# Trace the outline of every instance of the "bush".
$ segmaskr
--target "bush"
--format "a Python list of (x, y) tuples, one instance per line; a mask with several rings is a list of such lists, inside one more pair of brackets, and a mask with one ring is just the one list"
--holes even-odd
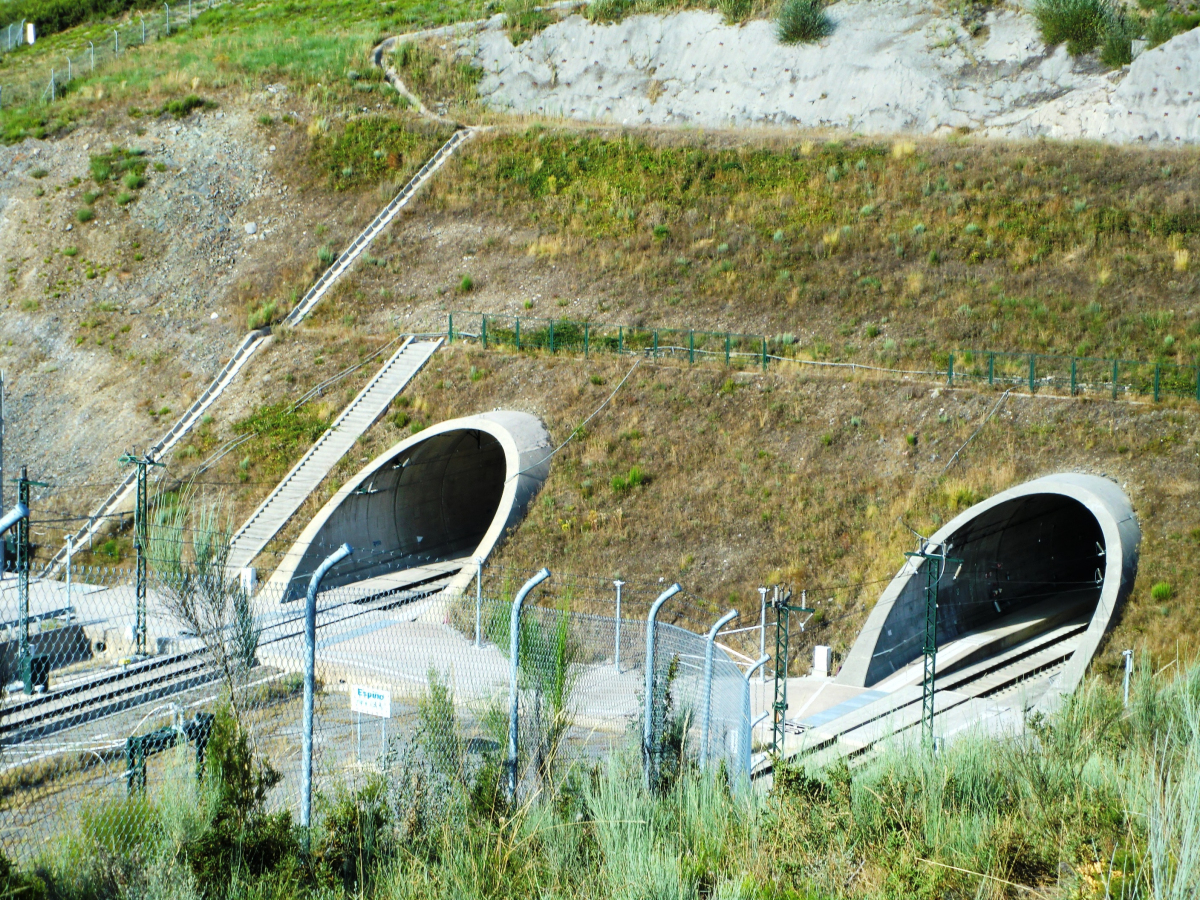
[(94, 211), (89, 207), (84, 207), (76, 211), (76, 217), (78, 221), (82, 223), (90, 221), (94, 218)]
[(256, 330), (274, 323), (278, 316), (278, 303), (273, 299), (259, 304), (248, 316), (247, 324), (249, 330)]
[(123, 181), (124, 185), (131, 190), (136, 190), (142, 188), (146, 183), (145, 179), (141, 174), (134, 172), (130, 172), (125, 177)]
[(1038, 22), (1040, 32), (1045, 43), (1052, 46), (1065, 42), (1069, 55), (1076, 56), (1090, 52), (1100, 44), (1105, 35), (1112, 12), (1104, 0), (1036, 0), (1033, 13)]
[(1132, 63), (1132, 41), (1138, 37), (1138, 30), (1132, 21), (1122, 12), (1117, 11), (1111, 16), (1107, 23), (1100, 51), (1100, 59), (1106, 65), (1112, 68), (1117, 68)]
[(607, 23), (618, 22), (633, 9), (634, 3), (630, 0), (593, 0), (586, 8), (585, 14), (589, 20), (594, 22)]
[(472, 279), (468, 274), (464, 274), (461, 278), (459, 285), (459, 291), (464, 294), (472, 291), (474, 287), (474, 283)]
[(202, 98), (193, 94), (180, 99), (170, 100), (157, 110), (157, 115), (169, 114), (177, 119), (181, 119), (197, 108), (215, 108), (216, 103)]
[(47, 169), (41, 168), (37, 168), (32, 170), (30, 174), (32, 178), (37, 179), (42, 179), (46, 177), (49, 173)]
[(1145, 35), (1149, 48), (1154, 48), (1164, 43), (1172, 38), (1183, 29), (1183, 24), (1174, 16), (1164, 9), (1160, 9), (1146, 22)]
[(814, 42), (833, 32), (833, 24), (826, 13), (823, 0), (786, 0), (780, 8), (776, 22), (778, 39), (781, 43), (790, 44), (802, 42)]
[(1151, 595), (1154, 600), (1158, 602), (1165, 602), (1171, 599), (1173, 593), (1173, 589), (1171, 585), (1163, 580), (1154, 584), (1151, 590)]
[(718, 7), (724, 19), (727, 24), (738, 24), (744, 21), (751, 14), (753, 7), (753, 0), (718, 0)]
[(123, 206), (133, 201), (135, 198), (133, 194), (126, 192), (122, 192), (115, 198), (117, 204)]
[(333, 263), (335, 256), (333, 249), (330, 245), (324, 245), (318, 249), (318, 257), (323, 266), (327, 267)]

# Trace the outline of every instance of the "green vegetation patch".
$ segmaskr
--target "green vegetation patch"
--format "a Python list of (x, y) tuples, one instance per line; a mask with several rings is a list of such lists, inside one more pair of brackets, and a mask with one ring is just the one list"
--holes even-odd
[(117, 147), (106, 153), (91, 156), (89, 166), (93, 181), (98, 185), (102, 185), (110, 180), (117, 181), (123, 177), (131, 175), (141, 179), (147, 166), (144, 149), (136, 148), (131, 149)]
[(234, 434), (254, 436), (243, 447), (244, 456), (242, 470), (248, 473), (252, 470), (261, 480), (273, 481), (285, 473), (298, 456), (312, 444), (326, 430), (327, 422), (310, 406), (295, 407), (287, 400), (261, 407), (233, 425)]
[(328, 174), (333, 187), (338, 191), (376, 182), (389, 177), (400, 179), (418, 168), (449, 135), (448, 129), (414, 119), (399, 119), (385, 116), (368, 116), (348, 123), (344, 128), (326, 135), (319, 140), (316, 151), (319, 164)]

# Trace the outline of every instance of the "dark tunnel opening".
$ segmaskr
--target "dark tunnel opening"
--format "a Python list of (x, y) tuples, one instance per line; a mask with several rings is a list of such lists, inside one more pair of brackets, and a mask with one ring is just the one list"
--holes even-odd
[(355, 548), (354, 555), (334, 568), (321, 583), (323, 589), (344, 585), (396, 571), (473, 554), (493, 522), (504, 492), (507, 467), (504, 449), (492, 434), (475, 429), (440, 433), (401, 452), (383, 464), (332, 513), (294, 573), (292, 594), (301, 591), (322, 559), (343, 541)]
[[(1100, 524), (1082, 503), (1062, 494), (1031, 494), (999, 505), (971, 520), (950, 537), (948, 555), (962, 562), (948, 562), (937, 586), (937, 642), (939, 649), (968, 633), (1007, 628), (1022, 640), (1066, 622), (1091, 618), (1099, 601), (1105, 567), (1105, 544)], [(874, 684), (921, 656), (925, 621), (925, 572), (923, 567), (904, 587), (886, 621), (880, 643), (869, 668), (866, 684)], [(983, 642), (974, 654), (956, 660), (959, 665), (993, 651), (1000, 645)]]

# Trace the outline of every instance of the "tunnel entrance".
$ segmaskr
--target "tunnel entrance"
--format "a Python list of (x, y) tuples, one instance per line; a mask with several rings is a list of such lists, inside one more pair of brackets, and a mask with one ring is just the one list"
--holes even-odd
[[(1046, 697), (1074, 690), (1134, 582), (1141, 532), (1128, 499), (1117, 484), (1105, 478), (1079, 473), (1058, 473), (1012, 487), (964, 511), (930, 537), (931, 545), (946, 547), (955, 561), (947, 564), (937, 581), (937, 669), (940, 687), (984, 696), (1036, 677)], [(836, 677), (838, 683), (889, 692), (922, 682), (928, 563), (910, 559), (884, 589)]]
[(331, 571), (321, 585), (328, 589), (416, 566), (468, 556), (475, 551), (494, 520), (503, 495), (507, 469), (504, 449), (494, 436), (481, 430), (445, 431), (398, 453), (381, 465), (330, 514), (294, 574), (293, 583), (306, 582), (325, 555), (344, 542), (356, 549), (354, 555)]
[[(948, 536), (949, 556), (963, 560), (948, 564), (939, 581), (937, 642), (940, 649), (971, 633), (976, 638), (971, 647), (944, 654), (938, 671), (947, 673), (1012, 644), (1071, 621), (1087, 622), (1094, 612), (1101, 593), (1105, 560), (1104, 537), (1098, 521), (1081, 502), (1063, 495), (1035, 494), (1003, 503), (974, 518)], [(866, 683), (875, 684), (921, 656), (925, 631), (925, 562), (916, 578), (912, 578), (885, 622), (885, 636), (871, 662)], [(987, 631), (995, 631), (994, 640), (988, 640)]]
[(344, 542), (350, 545), (354, 554), (333, 567), (322, 581), (322, 590), (354, 584), (367, 597), (423, 586), (431, 590), (461, 591), (475, 571), (474, 561), (484, 559), (521, 520), (532, 497), (540, 490), (549, 468), (549, 436), (539, 419), (524, 412), (496, 410), (435, 424), (382, 453), (346, 482), (308, 523), (280, 563), (261, 594), (288, 601), (304, 597), (310, 577), (324, 558)]

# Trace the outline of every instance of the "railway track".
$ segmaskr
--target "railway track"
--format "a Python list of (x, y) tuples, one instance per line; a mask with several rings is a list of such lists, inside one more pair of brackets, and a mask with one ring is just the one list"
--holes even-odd
[[(218, 680), (222, 674), (205, 647), (197, 648), (133, 663), (118, 669), (72, 679), (54, 690), (19, 700), (0, 711), (0, 746), (20, 745)], [(337, 602), (318, 611), (317, 631), (416, 602), (441, 591), (458, 570), (443, 571), (430, 575), (426, 569), (422, 577), (379, 593)], [(304, 614), (302, 607), (263, 624), (258, 648), (304, 637)]]

